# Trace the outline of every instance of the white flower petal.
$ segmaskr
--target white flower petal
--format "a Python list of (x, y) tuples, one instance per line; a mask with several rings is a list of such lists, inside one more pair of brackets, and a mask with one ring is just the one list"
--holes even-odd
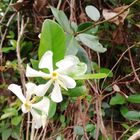
[(59, 80), (61, 80), (67, 88), (73, 88), (77, 85), (76, 84), (75, 80), (70, 77), (66, 75), (59, 74)]
[(36, 84), (30, 82), (26, 84), (25, 83), (26, 89), (26, 100), (30, 100), (32, 95), (35, 94), (34, 91), (34, 90), (36, 86)]
[(44, 96), (45, 94), (48, 90), (52, 83), (52, 80), (49, 80), (46, 84), (42, 84), (35, 87), (35, 94), (38, 96)]
[(51, 94), (51, 97), (52, 101), (53, 101), (57, 103), (61, 102), (63, 100), (61, 90), (59, 85), (57, 81), (55, 81), (53, 90)]
[(43, 124), (42, 125), (42, 120), (41, 115), (36, 112), (35, 110), (31, 109), (31, 113), (33, 117), (33, 122), (36, 129), (39, 129)]
[(23, 103), (27, 102), (26, 101), (26, 100), (22, 92), (21, 86), (14, 84), (10, 84), (8, 87), (8, 89), (12, 91), (22, 102)]
[(40, 71), (36, 71), (38, 70), (33, 69), (28, 65), (27, 64), (26, 72), (26, 76), (29, 77), (43, 77), (48, 78), (46, 77), (50, 78), (50, 75)]
[(48, 115), (50, 105), (50, 101), (47, 97), (43, 97), (43, 99), (37, 103), (33, 104), (32, 103), (32, 107), (39, 110), (47, 115)]
[(47, 68), (51, 73), (53, 70), (53, 63), (52, 59), (53, 53), (51, 51), (47, 51), (42, 57), (39, 63), (39, 67), (40, 69), (43, 68)]
[(22, 104), (21, 109), (23, 113), (26, 113), (30, 111), (28, 110), (27, 110), (24, 104)]
[(47, 116), (44, 114), (43, 113), (41, 117), (42, 121), (42, 125), (44, 129), (47, 122)]
[(67, 56), (62, 60), (60, 60), (60, 61), (56, 63), (56, 65), (58, 68), (57, 72), (58, 71), (59, 72), (63, 72), (67, 70), (71, 67), (79, 63), (80, 62), (78, 58), (76, 56), (70, 55), (68, 56)]

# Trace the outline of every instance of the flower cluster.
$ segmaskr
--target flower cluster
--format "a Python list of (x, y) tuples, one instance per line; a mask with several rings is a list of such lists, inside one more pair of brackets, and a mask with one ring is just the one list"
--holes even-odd
[[(71, 89), (76, 87), (76, 83), (74, 79), (72, 77), (68, 76), (76, 71), (78, 72), (78, 75), (83, 74), (86, 72), (87, 68), (86, 64), (84, 64), (84, 71), (83, 69), (81, 74), (78, 66), (80, 63), (79, 59), (75, 56), (70, 55), (65, 57), (64, 59), (56, 63), (56, 65), (57, 69), (54, 69), (53, 64), (53, 54), (51, 51), (47, 51), (42, 57), (39, 63), (38, 67), (40, 70), (38, 71), (32, 68), (28, 65), (27, 64), (26, 72), (26, 76), (29, 77), (41, 77), (47, 81), (45, 84), (36, 85), (36, 84), (30, 82), (25, 85), (26, 89), (26, 96), (23, 95), (21, 86), (14, 84), (9, 85), (8, 89), (12, 91), (21, 101), (23, 103), (21, 107), (23, 113), (31, 112), (32, 115), (35, 128), (40, 128), (41, 126), (45, 127), (46, 120), (48, 115), (50, 104), (50, 100), (49, 98), (45, 96), (48, 90), (50, 89), (50, 91), (51, 91), (49, 95), (52, 101), (57, 103), (62, 102), (63, 99), (61, 89), (62, 88), (66, 90)], [(48, 70), (48, 73), (44, 72), (44, 68)], [(39, 101), (36, 100), (36, 97), (40, 97)]]

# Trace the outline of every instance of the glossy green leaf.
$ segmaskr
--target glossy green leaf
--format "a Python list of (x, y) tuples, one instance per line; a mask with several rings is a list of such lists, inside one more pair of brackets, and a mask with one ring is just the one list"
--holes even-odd
[(100, 73), (106, 73), (107, 75), (107, 77), (113, 77), (113, 72), (106, 68), (101, 68), (100, 71)]
[(86, 125), (86, 132), (90, 132), (94, 130), (95, 129), (95, 125), (89, 123), (89, 124)]
[(0, 118), (0, 120), (2, 120), (8, 118), (12, 116), (18, 115), (18, 111), (16, 109), (12, 108), (9, 108), (5, 110), (4, 113)]
[(65, 34), (61, 26), (55, 22), (51, 20), (47, 20), (49, 19), (45, 20), (42, 27), (40, 43), (39, 49), (38, 54), (39, 52), (39, 58), (40, 60), (42, 56), (46, 51), (51, 50), (53, 53), (53, 60), (54, 64), (58, 61), (64, 58), (66, 47), (66, 39)]
[(66, 51), (66, 55), (76, 55), (78, 51), (79, 45), (74, 36), (75, 35), (70, 35), (69, 33), (66, 37), (66, 47), (67, 47)]
[(48, 119), (52, 118), (55, 114), (57, 105), (56, 103), (50, 100), (50, 106), (49, 110)]
[[(87, 30), (85, 31), (83, 32), (85, 33), (90, 34), (94, 34), (97, 33), (98, 29), (98, 26), (94, 27), (93, 26), (92, 28), (93, 24), (92, 22), (83, 22), (85, 23), (81, 23), (78, 27), (78, 31), (77, 29), (78, 33), (80, 31)], [(88, 31), (87, 28), (90, 28)]]
[(22, 118), (22, 116), (16, 116), (11, 119), (11, 123), (16, 126), (21, 122)]
[(132, 95), (128, 96), (127, 101), (131, 102), (132, 103), (140, 103), (140, 94), (134, 94), (136, 95)]
[(95, 74), (89, 74), (81, 75), (78, 77), (79, 76), (75, 77), (77, 76), (73, 77), (75, 80), (81, 80), (94, 79), (102, 79), (108, 76), (104, 73), (97, 73)]
[(104, 47), (100, 44), (97, 36), (95, 36), (88, 34), (83, 33), (78, 35), (77, 34), (76, 39), (80, 41), (85, 45), (91, 49), (95, 51), (100, 53), (104, 53), (107, 49), (106, 48), (102, 48)]
[(81, 46), (80, 48), (79, 46), (77, 55), (81, 62), (85, 62), (83, 63), (87, 64), (87, 73), (91, 73), (91, 63), (87, 53)]
[(9, 136), (10, 137), (12, 130), (11, 129), (7, 129), (3, 131), (2, 134), (2, 140), (8, 140)]
[(113, 96), (110, 101), (110, 105), (121, 105), (125, 103), (126, 103), (126, 101), (124, 97), (125, 96), (123, 96), (120, 94), (116, 94), (116, 96)]
[(63, 11), (61, 10), (59, 10), (51, 6), (51, 10), (54, 16), (60, 25), (63, 27), (64, 31), (66, 31), (68, 33), (72, 33), (71, 26), (70, 28), (70, 23), (67, 17)]
[(87, 88), (84, 86), (79, 86), (73, 89), (69, 89), (68, 92), (69, 93), (65, 93), (69, 96), (72, 97), (77, 97), (82, 96), (87, 94)]
[(16, 49), (13, 47), (3, 47), (2, 50), (3, 53), (10, 53), (8, 52), (12, 51)]
[(124, 107), (121, 107), (120, 111), (124, 118), (125, 116), (126, 119), (133, 120), (139, 120), (140, 118), (140, 112), (138, 111), (132, 110), (134, 111), (129, 111), (128, 108)]
[(98, 21), (100, 18), (100, 14), (99, 10), (95, 7), (91, 5), (87, 6), (86, 6), (85, 10), (87, 15), (88, 15), (88, 17), (92, 19), (94, 21)]

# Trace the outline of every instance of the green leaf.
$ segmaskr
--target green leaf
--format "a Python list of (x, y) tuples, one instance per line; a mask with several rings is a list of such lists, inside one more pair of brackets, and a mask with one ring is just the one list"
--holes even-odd
[[(97, 33), (98, 29), (98, 26), (97, 26), (93, 28), (91, 28), (93, 26), (93, 23), (91, 22), (84, 22), (86, 23), (81, 23), (78, 27), (78, 31), (77, 29), (78, 32), (82, 31), (86, 29), (86, 31), (84, 33), (90, 34), (94, 34)], [(88, 31), (87, 28), (90, 28), (89, 30)]]
[(17, 42), (17, 41), (12, 39), (11, 38), (10, 43), (12, 46), (12, 47), (16, 48)]
[(21, 116), (16, 116), (11, 119), (11, 123), (16, 126), (21, 122), (22, 118)]
[(12, 116), (18, 115), (18, 111), (16, 109), (12, 108), (9, 108), (5, 110), (4, 113), (0, 118), (0, 120), (2, 120), (8, 118)]
[(42, 27), (40, 43), (39, 49), (38, 54), (39, 52), (39, 58), (40, 60), (42, 56), (46, 51), (51, 50), (53, 53), (53, 62), (54, 64), (58, 61), (64, 58), (66, 47), (66, 39), (65, 34), (61, 26), (55, 22), (51, 20), (47, 19), (48, 20), (45, 20)]
[(80, 48), (79, 46), (77, 55), (81, 62), (85, 62), (83, 63), (87, 64), (87, 73), (91, 73), (91, 63), (87, 53), (81, 46)]
[(80, 41), (85, 45), (91, 49), (95, 51), (100, 53), (104, 53), (107, 49), (106, 48), (102, 48), (104, 47), (100, 44), (97, 36), (95, 36), (88, 34), (83, 33), (78, 35), (77, 34), (76, 38), (79, 42)]
[(3, 47), (2, 50), (3, 53), (10, 53), (8, 52), (12, 51), (16, 49), (13, 47)]
[(95, 125), (91, 124), (87, 124), (86, 127), (86, 132), (90, 132), (94, 130), (95, 129)]
[(2, 140), (8, 140), (9, 136), (10, 137), (12, 130), (11, 129), (7, 129), (3, 131), (2, 134)]
[(51, 6), (51, 10), (54, 16), (60, 25), (63, 27), (64, 31), (66, 31), (68, 33), (72, 33), (71, 26), (70, 28), (70, 23), (67, 17), (63, 11), (61, 10), (59, 10)]
[(134, 94), (136, 95), (132, 95), (128, 96), (127, 101), (131, 102), (132, 103), (140, 103), (140, 94)]
[(13, 130), (12, 128), (12, 135), (11, 133), (12, 138), (17, 139), (15, 140), (19, 140), (20, 134), (19, 130), (20, 132), (20, 126), (16, 126), (16, 128), (15, 126)]
[(121, 105), (126, 103), (126, 101), (124, 97), (120, 94), (116, 94), (116, 96), (112, 97), (110, 101), (110, 105)]
[(69, 96), (72, 97), (77, 97), (82, 96), (87, 94), (87, 88), (84, 86), (81, 86), (77, 87), (73, 89), (69, 89), (68, 92), (69, 93), (65, 93)]
[(100, 71), (100, 73), (106, 73), (107, 75), (107, 77), (113, 77), (113, 72), (106, 68), (101, 68)]
[(133, 110), (134, 111), (129, 111), (128, 108), (124, 107), (121, 107), (120, 111), (124, 118), (125, 116), (126, 119), (133, 120), (139, 120), (140, 118), (140, 112)]
[(56, 110), (56, 108), (57, 104), (54, 102), (50, 100), (50, 106), (48, 115), (48, 119), (52, 118), (55, 114)]
[(74, 126), (74, 133), (77, 135), (84, 135), (84, 130), (82, 126)]
[(87, 6), (86, 6), (85, 10), (87, 15), (88, 15), (88, 17), (92, 19), (94, 21), (98, 21), (100, 18), (100, 14), (99, 10), (95, 7), (91, 5)]
[(79, 44), (78, 43), (73, 35), (68, 34), (66, 37), (66, 44), (67, 48), (66, 51), (66, 55), (76, 55), (78, 51)]
[(60, 117), (60, 122), (63, 123), (65, 122), (65, 117), (66, 116), (62, 115)]
[(104, 73), (97, 73), (95, 74), (89, 74), (81, 75), (78, 77), (79, 76), (72, 77), (76, 80), (81, 80), (94, 79), (101, 79), (106, 77), (108, 76)]

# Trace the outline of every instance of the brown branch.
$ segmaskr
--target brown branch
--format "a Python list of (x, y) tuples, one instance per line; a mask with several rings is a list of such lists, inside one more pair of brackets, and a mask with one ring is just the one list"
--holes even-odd
[(128, 140), (138, 140), (136, 139), (140, 138), (140, 128), (138, 131), (131, 136)]
[[(7, 33), (8, 29), (9, 26), (14, 17), (15, 17), (16, 13), (15, 13), (12, 15), (11, 16), (9, 19), (9, 20), (6, 25), (7, 28), (5, 30), (1, 38), (0, 47), (0, 66), (2, 66), (3, 62), (2, 57), (3, 59), (2, 47)], [(1, 72), (1, 75), (3, 83), (5, 83), (3, 72)]]
[[(123, 133), (118, 139), (119, 140), (121, 140), (125, 134), (127, 134), (128, 131), (132, 128), (140, 123), (140, 121), (139, 121), (135, 123), (131, 126), (125, 131)], [(133, 140), (135, 139), (130, 139), (133, 135), (129, 138), (129, 140)]]
[[(140, 80), (138, 76), (136, 70), (135, 72), (135, 67), (133, 61), (130, 49), (128, 51), (128, 53), (129, 57), (132, 69), (135, 77), (139, 84), (140, 84)], [(127, 43), (127, 39), (125, 37), (125, 42), (128, 48), (129, 48), (128, 41)]]
[(93, 25), (83, 30), (76, 33), (75, 32), (75, 36), (86, 31), (87, 31), (92, 28), (103, 23), (108, 22), (106, 21), (111, 21), (113, 19), (117, 17), (123, 13), (133, 5), (139, 0), (134, 0), (133, 2), (124, 9), (121, 11), (116, 15), (115, 16), (105, 20), (94, 23), (93, 24)]
[[(122, 54), (118, 60), (115, 64), (110, 71), (107, 76), (110, 74), (118, 64), (125, 54), (132, 48), (139, 44), (140, 44), (140, 42), (138, 42), (136, 43), (125, 50)], [(101, 87), (102, 88), (107, 78), (107, 77), (103, 80)], [(102, 92), (103, 93), (105, 89), (109, 87), (108, 85)]]

